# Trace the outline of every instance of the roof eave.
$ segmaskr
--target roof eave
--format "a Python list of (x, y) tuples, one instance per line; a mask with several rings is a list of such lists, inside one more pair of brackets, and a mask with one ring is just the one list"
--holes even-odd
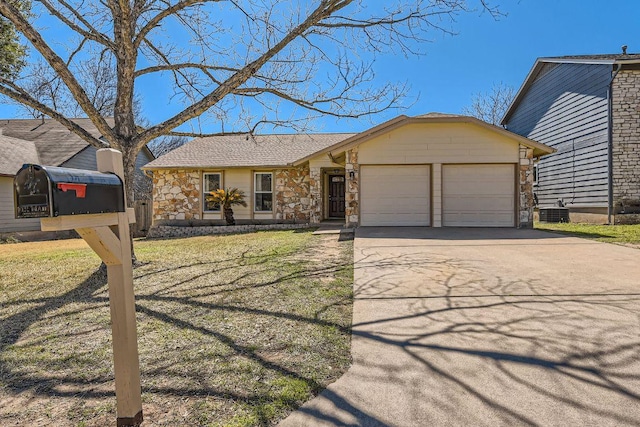
[[(333, 153), (333, 151), (347, 145), (355, 145), (353, 142), (361, 139), (394, 125), (409, 117), (407, 116), (401, 115), (360, 133), (357, 133), (346, 139), (309, 155), (302, 158), (292, 163), (292, 165), (297, 166), (304, 164), (313, 158), (324, 154)], [(345, 151), (343, 149), (339, 152)]]
[(257, 170), (262, 169), (267, 169), (290, 168), (295, 165), (290, 164), (285, 165), (248, 165), (220, 166), (205, 166), (201, 165), (193, 166), (152, 166), (150, 167), (146, 165), (139, 168), (146, 171), (161, 170), (212, 170), (235, 169), (253, 169)]
[(299, 160), (292, 163), (292, 165), (297, 166), (303, 164), (313, 158), (325, 154), (333, 154), (335, 150), (339, 150), (338, 153), (345, 151), (354, 146), (360, 143), (362, 139), (367, 139), (376, 135), (382, 132), (387, 131), (395, 127), (400, 123), (404, 123), (405, 119), (406, 120), (411, 118), (405, 115), (400, 115), (379, 125), (357, 134), (326, 148), (318, 151)]
[(403, 115), (389, 121), (366, 132), (357, 135), (342, 142), (339, 147), (334, 146), (332, 150), (325, 150), (334, 156), (381, 134), (402, 126), (409, 124), (424, 123), (468, 123), (477, 125), (515, 140), (526, 147), (534, 149), (534, 156), (538, 157), (555, 152), (555, 149), (509, 131), (498, 126), (492, 125), (476, 118), (467, 116), (460, 116), (408, 117)]

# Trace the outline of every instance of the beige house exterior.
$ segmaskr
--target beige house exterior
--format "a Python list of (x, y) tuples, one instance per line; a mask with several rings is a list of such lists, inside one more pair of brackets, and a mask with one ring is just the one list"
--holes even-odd
[(234, 206), (234, 216), (239, 224), (300, 223), (316, 223), (330, 219), (344, 219), (346, 227), (369, 226), (416, 226), (531, 227), (533, 219), (533, 166), (535, 158), (554, 152), (551, 148), (470, 117), (432, 113), (416, 117), (401, 116), (359, 134), (230, 136), (197, 139), (155, 160), (144, 167), (153, 174), (154, 225), (198, 226), (223, 224), (220, 207), (208, 206), (202, 195), (216, 187), (237, 187), (245, 192), (248, 204), (246, 208)]

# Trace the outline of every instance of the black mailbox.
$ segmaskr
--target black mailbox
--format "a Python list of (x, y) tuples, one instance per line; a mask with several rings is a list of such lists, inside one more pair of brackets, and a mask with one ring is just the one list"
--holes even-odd
[(76, 169), (26, 164), (17, 173), (14, 180), (14, 192), (15, 214), (16, 218), (30, 218), (53, 217), (68, 215), (125, 212), (123, 184), (116, 174)]

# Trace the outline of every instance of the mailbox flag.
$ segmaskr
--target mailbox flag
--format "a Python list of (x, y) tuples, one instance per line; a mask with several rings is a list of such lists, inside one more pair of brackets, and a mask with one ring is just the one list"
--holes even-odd
[(71, 190), (75, 191), (77, 199), (78, 198), (85, 198), (86, 194), (86, 189), (87, 185), (85, 184), (69, 183), (58, 183), (56, 187), (64, 192), (68, 192), (66, 191)]

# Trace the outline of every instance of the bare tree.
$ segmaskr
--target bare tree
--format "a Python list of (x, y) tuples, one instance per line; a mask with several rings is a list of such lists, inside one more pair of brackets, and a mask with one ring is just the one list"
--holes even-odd
[(509, 107), (515, 96), (515, 91), (513, 87), (504, 84), (502, 82), (493, 85), (491, 91), (483, 93), (476, 93), (472, 99), (471, 105), (462, 108), (462, 113), (479, 119), (491, 124), (498, 125)]
[(154, 156), (158, 157), (171, 151), (183, 145), (190, 139), (186, 136), (166, 135), (168, 136), (162, 136), (151, 142), (148, 146), (154, 155)]
[[(391, 2), (373, 2), (362, 0), (312, 0), (303, 2), (291, 0), (36, 0), (32, 8), (33, 18), (25, 17), (12, 1), (2, 0), (0, 4), (0, 15), (10, 22), (29, 44), (36, 63), (46, 64), (49, 70), (42, 74), (73, 102), (92, 122), (104, 138), (99, 140), (69, 119), (68, 106), (53, 102), (53, 96), (37, 97), (24, 83), (30, 80), (0, 74), (0, 94), (54, 119), (96, 147), (110, 146), (121, 151), (124, 159), (125, 179), (132, 181), (137, 153), (149, 142), (162, 135), (200, 135), (202, 131), (176, 132), (175, 128), (208, 118), (224, 125), (220, 132), (233, 133), (253, 132), (262, 125), (304, 128), (310, 119), (323, 115), (347, 118), (370, 116), (398, 106), (409, 90), (407, 84), (376, 81), (373, 66), (378, 55), (391, 53), (405, 55), (423, 53), (431, 32), (450, 32), (455, 15), (478, 8), (497, 16), (500, 12), (483, 0), (395, 0)], [(172, 107), (180, 107), (158, 123), (141, 123), (136, 116), (136, 88), (144, 80), (173, 91)], [(86, 82), (83, 73), (102, 75), (103, 68), (111, 71), (116, 98), (99, 96)], [(60, 28), (53, 33), (37, 20), (39, 15), (55, 20)], [(111, 103), (109, 110), (113, 112), (113, 127), (106, 121), (103, 107)], [(128, 186), (127, 200), (133, 201), (133, 186)]]

